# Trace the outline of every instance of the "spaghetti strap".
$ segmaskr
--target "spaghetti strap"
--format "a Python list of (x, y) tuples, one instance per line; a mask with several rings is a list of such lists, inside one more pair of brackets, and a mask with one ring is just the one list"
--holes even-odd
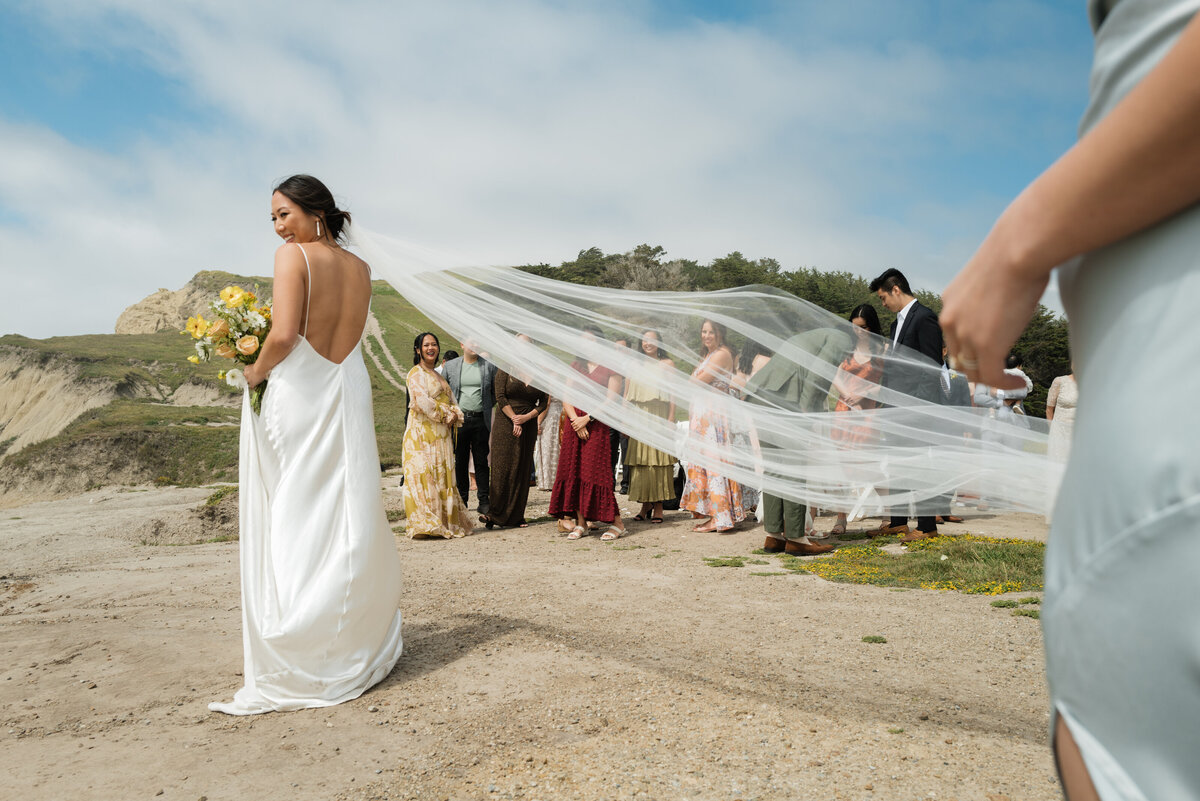
[(311, 296), (311, 267), (306, 253), (303, 247), (298, 243), (294, 243), (301, 251), (306, 263), (306, 270), (308, 279), (306, 285), (306, 302), (304, 322), (304, 330), (300, 335), (306, 338), (307, 325), (309, 318), (309, 308)]

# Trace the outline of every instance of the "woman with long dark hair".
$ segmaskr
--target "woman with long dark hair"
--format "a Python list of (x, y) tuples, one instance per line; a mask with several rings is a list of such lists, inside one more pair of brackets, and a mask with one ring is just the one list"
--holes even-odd
[[(881, 325), (875, 307), (867, 302), (856, 307), (848, 317), (856, 333), (853, 349), (841, 363), (832, 386), (838, 397), (835, 412), (857, 412), (877, 408), (875, 396), (882, 373), (882, 363), (880, 359)], [(870, 441), (875, 435), (870, 426), (860, 422), (837, 425), (833, 430), (834, 439), (857, 446)], [(847, 513), (839, 512), (830, 534), (839, 535), (846, 533)]]
[[(679, 507), (691, 511), (695, 519), (704, 520), (692, 529), (698, 532), (729, 532), (746, 517), (740, 484), (694, 464), (688, 464), (686, 480)], [(704, 320), (700, 333), (703, 359), (692, 373), (692, 380), (709, 386), (715, 391), (726, 394), (736, 393), (730, 383), (734, 375), (735, 355), (731, 346), (726, 343), (727, 328), (714, 320)], [(689, 418), (689, 437), (698, 440), (705, 449), (717, 451), (730, 447), (733, 438), (726, 415), (707, 408), (692, 407)]]
[(341, 246), (350, 215), (338, 208), (326, 185), (309, 175), (295, 175), (276, 186), (270, 202), (275, 232), (285, 243), (275, 253), (272, 324), (257, 361), (243, 372), (249, 388), (271, 378), (258, 414), (253, 411), (248, 390), (243, 401), (239, 466), (241, 586), (244, 655), (242, 687), (231, 702), (210, 704), (211, 710), (238, 715), (328, 706), (355, 698), (389, 673), (401, 654), (400, 563), (383, 505), (370, 380), (360, 349), (372, 291), (369, 265)]
[[(491, 430), (489, 511), (481, 516), (481, 520), (489, 530), (494, 526), (526, 526), (524, 514), (527, 503), (538, 431), (537, 424), (533, 421), (547, 408), (548, 394), (529, 384), (527, 375), (513, 374), (501, 370), (496, 373), (494, 387), (496, 406)], [(528, 336), (521, 334), (517, 338), (530, 341)]]
[(447, 382), (435, 369), (441, 347), (437, 336), (430, 332), (422, 332), (414, 341), (413, 367), (407, 375), (406, 384), (409, 395), (410, 410), (403, 441), (404, 496), (406, 516), (406, 533), (413, 539), (462, 537), (470, 532), (474, 524), (455, 484), (453, 444), (453, 429), (463, 422), (463, 413), (454, 400)]

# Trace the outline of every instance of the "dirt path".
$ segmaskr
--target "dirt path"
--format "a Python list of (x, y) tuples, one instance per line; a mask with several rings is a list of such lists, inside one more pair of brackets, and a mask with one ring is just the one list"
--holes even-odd
[[(755, 576), (750, 569), (709, 568), (702, 557), (746, 553), (761, 544), (760, 527), (729, 536), (692, 534), (679, 512), (661, 526), (643, 526), (613, 546), (559, 539), (550, 523), (442, 542), (396, 540), (405, 566), (405, 655), (389, 678), (358, 700), (334, 708), (238, 719), (207, 712), (208, 701), (228, 698), (240, 684), (241, 651), (236, 542), (166, 548), (140, 545), (104, 533), (187, 511), (207, 490), (160, 489), (137, 492), (103, 491), (0, 513), (0, 620), (5, 666), (0, 677), (1, 763), (7, 797), (26, 799), (575, 799), (1052, 799), (1060, 797), (1046, 743), (1047, 707), (1038, 623), (989, 606), (990, 597), (831, 584), (807, 575)], [(962, 527), (979, 533), (1045, 535), (1037, 521), (1002, 516), (972, 521)], [(870, 633), (887, 637), (886, 645), (861, 642)]]

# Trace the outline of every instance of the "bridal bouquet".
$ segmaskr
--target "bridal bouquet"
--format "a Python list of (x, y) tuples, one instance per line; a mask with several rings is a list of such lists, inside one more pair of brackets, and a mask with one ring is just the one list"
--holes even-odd
[[(271, 328), (271, 310), (269, 302), (259, 303), (256, 294), (235, 286), (228, 286), (219, 292), (219, 298), (209, 304), (215, 318), (210, 322), (201, 315), (189, 318), (184, 333), (192, 335), (196, 353), (187, 358), (194, 364), (210, 361), (214, 354), (243, 364), (252, 364), (257, 360), (263, 341)], [(247, 386), (242, 370), (236, 367), (219, 373), (219, 377), (235, 388), (243, 389)], [(261, 403), (268, 382), (264, 381), (250, 390), (251, 407), (256, 414), (261, 412)]]

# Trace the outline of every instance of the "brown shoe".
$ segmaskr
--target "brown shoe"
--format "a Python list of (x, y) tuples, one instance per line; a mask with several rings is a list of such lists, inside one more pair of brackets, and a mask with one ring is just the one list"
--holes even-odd
[(939, 532), (935, 531), (929, 532), (915, 531), (908, 535), (900, 538), (900, 542), (904, 543), (916, 541), (929, 538), (933, 538), (939, 536)]
[(786, 544), (786, 540), (779, 539), (768, 535), (766, 538), (763, 546), (763, 550), (770, 553), (780, 553), (785, 551)]
[(801, 556), (809, 556), (827, 553), (834, 550), (834, 546), (830, 545), (811, 543), (805, 543), (797, 541), (787, 540), (785, 547), (786, 554)]
[(866, 531), (867, 536), (872, 538), (880, 536), (905, 535), (911, 533), (912, 529), (906, 524), (903, 525), (893, 526), (884, 525), (877, 529)]
[(964, 518), (960, 516), (954, 515), (946, 515), (943, 522), (952, 523), (964, 523)]

